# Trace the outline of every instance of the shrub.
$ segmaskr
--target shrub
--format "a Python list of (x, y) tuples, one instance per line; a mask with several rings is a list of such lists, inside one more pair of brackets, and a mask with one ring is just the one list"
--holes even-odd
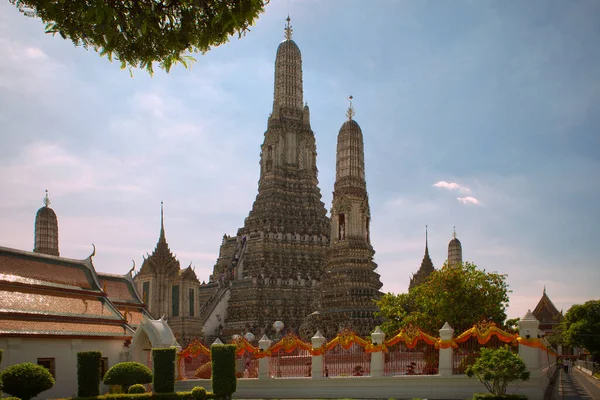
[(77, 370), (78, 392), (78, 397), (91, 397), (99, 395), (99, 389), (101, 369), (100, 358), (101, 360), (101, 353), (97, 351), (91, 351), (87, 352), (77, 352)]
[(146, 393), (146, 388), (141, 384), (135, 384), (131, 386), (130, 386), (127, 393), (130, 394), (135, 394)]
[(207, 395), (207, 393), (204, 387), (199, 387), (197, 386), (193, 388), (191, 392), (192, 395), (195, 400), (205, 400)]
[(175, 391), (175, 368), (176, 350), (173, 346), (172, 348), (152, 349), (152, 355), (154, 370), (154, 377), (153, 390), (157, 393), (171, 393)]
[(212, 388), (215, 395), (229, 399), (236, 390), (236, 370), (235, 357), (236, 345), (211, 345), (212, 367)]
[(500, 396), (489, 393), (476, 393), (475, 395), (474, 393), (472, 400), (528, 400), (527, 396), (523, 395), (512, 394)]
[(527, 381), (530, 374), (525, 364), (521, 358), (510, 350), (507, 345), (503, 347), (495, 349), (483, 348), (481, 350), (480, 356), (473, 365), (469, 366), (466, 370), (467, 376), (476, 378), (483, 383), (490, 393), (497, 396), (505, 396), (508, 383), (518, 380)]
[(104, 383), (108, 385), (121, 385), (126, 392), (130, 385), (138, 384), (147, 384), (152, 382), (152, 373), (145, 365), (135, 362), (123, 362), (115, 365), (109, 369), (104, 378)]
[(28, 400), (53, 387), (55, 383), (55, 381), (50, 372), (42, 366), (30, 363), (23, 363), (14, 365), (7, 368), (2, 372), (3, 390), (6, 393), (24, 400)]

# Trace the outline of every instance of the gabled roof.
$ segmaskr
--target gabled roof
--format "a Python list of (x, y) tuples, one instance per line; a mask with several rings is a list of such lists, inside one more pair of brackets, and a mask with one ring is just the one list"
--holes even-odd
[(561, 312), (557, 309), (546, 293), (545, 287), (541, 298), (532, 313), (540, 322), (554, 322), (558, 323), (562, 316)]
[(94, 253), (84, 260), (77, 260), (56, 256), (0, 247), (0, 336), (77, 337), (94, 337), (131, 338), (133, 331), (123, 316), (102, 290), (92, 262)]
[(83, 260), (78, 260), (2, 247), (0, 247), (0, 281), (10, 282), (20, 284), (44, 286), (48, 287), (101, 292), (100, 285), (96, 278), (91, 256)]
[(129, 303), (133, 305), (143, 305), (143, 302), (138, 294), (130, 274), (122, 275), (117, 275), (99, 272), (98, 277), (99, 282), (111, 301), (115, 303)]

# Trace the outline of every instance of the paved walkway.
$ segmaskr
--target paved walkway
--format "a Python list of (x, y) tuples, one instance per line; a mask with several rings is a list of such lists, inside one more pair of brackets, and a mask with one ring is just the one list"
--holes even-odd
[(568, 373), (561, 369), (558, 376), (553, 397), (553, 400), (600, 400), (600, 381), (589, 376), (574, 368)]

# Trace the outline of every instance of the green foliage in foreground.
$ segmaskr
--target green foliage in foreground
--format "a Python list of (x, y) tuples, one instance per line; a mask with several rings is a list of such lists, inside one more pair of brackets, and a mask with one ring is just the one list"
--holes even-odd
[(188, 53), (205, 53), (212, 47), (226, 43), (232, 35), (237, 34), (239, 38), (246, 33), (270, 0), (213, 0), (143, 1), (135, 0), (99, 1), (14, 0), (8, 0), (26, 16), (39, 17), (45, 24), (45, 33), (58, 34), (64, 39), (71, 40), (75, 45), (93, 49), (110, 60), (118, 60), (123, 68), (141, 68), (153, 74), (153, 62), (157, 64), (168, 73), (174, 64), (181, 63), (187, 67), (188, 63), (195, 60)]
[(147, 384), (152, 383), (152, 373), (149, 368), (142, 364), (135, 362), (122, 362), (115, 365), (109, 369), (104, 378), (103, 382), (108, 385), (121, 385), (126, 393), (129, 387), (130, 386), (136, 384)]
[(55, 385), (55, 381), (50, 372), (42, 366), (31, 363), (23, 363), (10, 366), (2, 372), (1, 377), (3, 384), (3, 391), (11, 395), (19, 398), (23, 400), (28, 400), (49, 389)]
[[(93, 397), (78, 397), (71, 400), (132, 400), (145, 399), (168, 400), (196, 400), (196, 399), (191, 392), (163, 393), (154, 393), (146, 392), (148, 393), (136, 394), (110, 394)], [(217, 397), (213, 393), (209, 392), (206, 395), (206, 399), (216, 399)]]
[(490, 393), (496, 396), (504, 396), (509, 383), (519, 380), (524, 381), (528, 380), (530, 375), (525, 364), (518, 354), (513, 353), (506, 345), (504, 347), (495, 349), (487, 348), (481, 348), (480, 352), (480, 356), (473, 365), (469, 366), (466, 370), (467, 376), (476, 378), (483, 383)]
[(561, 338), (566, 345), (585, 347), (593, 356), (595, 360), (600, 360), (600, 300), (591, 300), (581, 304), (574, 305), (568, 310), (560, 324)]

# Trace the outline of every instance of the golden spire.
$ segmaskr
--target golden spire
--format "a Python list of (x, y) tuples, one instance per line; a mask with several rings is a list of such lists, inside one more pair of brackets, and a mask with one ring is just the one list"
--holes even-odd
[(352, 104), (353, 96), (350, 95), (348, 98), (349, 103), (349, 107), (346, 113), (346, 117), (347, 116), (349, 120), (352, 120), (354, 115), (355, 115), (355, 111)]
[(45, 196), (44, 201), (43, 201), (46, 207), (49, 207), (50, 203), (50, 202), (48, 194), (48, 190), (45, 190)]
[(284, 29), (285, 35), (284, 33), (286, 41), (287, 40), (291, 40), (292, 38), (292, 36), (293, 30), (291, 25), (290, 22), (291, 21), (289, 15), (288, 15), (287, 19), (286, 17), (287, 24), (285, 28)]

